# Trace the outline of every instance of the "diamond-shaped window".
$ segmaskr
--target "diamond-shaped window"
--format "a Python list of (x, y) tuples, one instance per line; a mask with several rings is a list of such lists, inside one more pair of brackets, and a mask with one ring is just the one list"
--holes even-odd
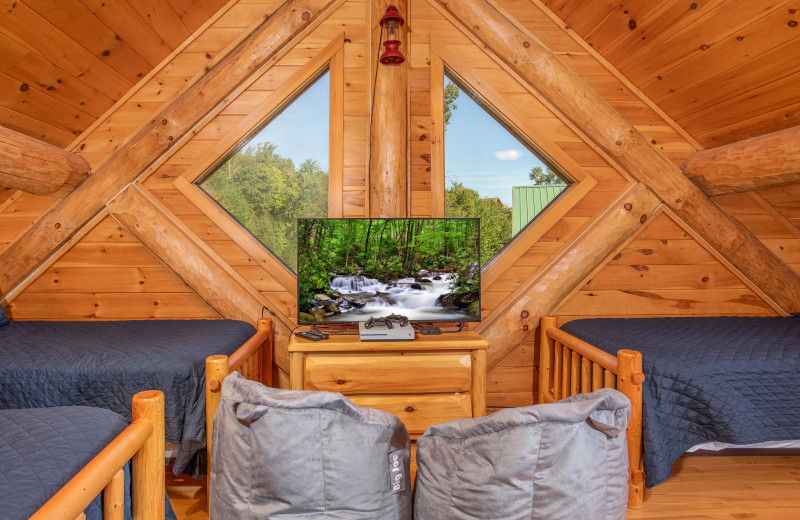
[(448, 73), (445, 77), (444, 97), (445, 101), (445, 216), (450, 217), (481, 217), (481, 255), (485, 263), (490, 260), (573, 182), (562, 172), (531, 142), (514, 129), (481, 98), (453, 75)]
[(329, 73), (325, 71), (248, 138), (244, 140), (243, 144), (196, 183), (287, 266), (296, 271), (297, 253), (296, 249), (297, 217), (327, 217), (328, 210), (329, 104)]

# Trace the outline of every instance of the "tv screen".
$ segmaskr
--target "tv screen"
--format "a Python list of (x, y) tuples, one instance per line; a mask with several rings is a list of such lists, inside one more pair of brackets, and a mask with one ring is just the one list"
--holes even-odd
[(478, 218), (298, 219), (298, 324), (355, 323), (394, 314), (403, 315), (413, 321), (429, 322), (480, 321), (480, 242)]

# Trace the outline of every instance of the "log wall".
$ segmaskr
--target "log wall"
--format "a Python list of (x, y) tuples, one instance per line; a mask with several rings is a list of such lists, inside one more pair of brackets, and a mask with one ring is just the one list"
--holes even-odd
[[(171, 149), (136, 181), (151, 202), (168, 210), (203, 248), (209, 248), (225, 262), (230, 274), (276, 318), (276, 379), (288, 384), (287, 338), (295, 317), (295, 276), (239, 226), (193, 183), (266, 117), (327, 66), (331, 71), (331, 124), (342, 131), (331, 132), (331, 216), (365, 217), (369, 208), (368, 163), (369, 128), (375, 49), (370, 49), (376, 20), (375, 7), (365, 0), (340, 0), (332, 12), (315, 23), (206, 118), (194, 136)], [(630, 176), (552, 108), (543, 96), (519, 78), (505, 60), (488, 52), (432, 0), (409, 0), (408, 39), (401, 47), (409, 62), (409, 207), (411, 217), (443, 216), (444, 172), (442, 117), (443, 72), (447, 70), (465, 82), (578, 182), (488, 265), (482, 276), (483, 318), (507, 314), (522, 287), (539, 276), (634, 184)], [(775, 305), (672, 213), (661, 208), (617, 250), (603, 262), (553, 310), (568, 317), (618, 315), (776, 314)], [(175, 272), (109, 215), (100, 214), (23, 283), (2, 297), (12, 319), (88, 319), (217, 317), (220, 312), (188, 288), (185, 273)], [(277, 0), (247, 0), (228, 4), (175, 53), (78, 138), (70, 149), (82, 154), (96, 170), (160, 110), (199, 78), (281, 3)], [(499, 0), (495, 2), (522, 28), (547, 46), (678, 167), (699, 145), (537, 1)], [(800, 272), (800, 187), (788, 186), (755, 192), (716, 196), (713, 200), (742, 223), (796, 272)], [(489, 370), (488, 378), (490, 408), (533, 404), (537, 385), (535, 334), (531, 334)], [(59, 200), (18, 193), (1, 193), (0, 198), (0, 251), (4, 250)]]

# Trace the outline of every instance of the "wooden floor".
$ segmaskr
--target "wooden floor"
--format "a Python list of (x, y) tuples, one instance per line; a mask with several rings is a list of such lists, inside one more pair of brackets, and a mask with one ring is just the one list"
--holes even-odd
[[(743, 456), (692, 456), (679, 459), (673, 469), (673, 474), (667, 481), (652, 489), (646, 491), (644, 506), (641, 510), (629, 510), (628, 519), (733, 520), (749, 519), (768, 520), (800, 520), (800, 457), (774, 456), (761, 457)], [(205, 484), (188, 477), (175, 477), (167, 470), (167, 490), (178, 520), (207, 519)]]

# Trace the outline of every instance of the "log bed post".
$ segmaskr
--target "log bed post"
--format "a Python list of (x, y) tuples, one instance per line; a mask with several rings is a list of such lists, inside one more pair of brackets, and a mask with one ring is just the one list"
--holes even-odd
[(82, 512), (100, 492), (105, 492), (105, 498), (112, 502), (105, 504), (104, 511), (112, 511), (112, 518), (122, 518), (124, 494), (120, 484), (125, 482), (121, 470), (132, 457), (133, 464), (132, 471), (133, 489), (131, 497), (132, 519), (137, 520), (160, 520), (164, 518), (165, 474), (164, 456), (165, 440), (164, 409), (164, 395), (161, 391), (151, 390), (134, 394), (132, 401), (132, 423), (82, 469), (32, 516), (29, 520), (73, 520), (86, 517)]
[(164, 501), (165, 487), (165, 468), (164, 459), (165, 447), (164, 394), (159, 391), (152, 390), (138, 393), (134, 396), (132, 415), (134, 422), (144, 418), (153, 424), (153, 429), (141, 449), (132, 457), (132, 477), (133, 487), (131, 495), (132, 519), (137, 520), (162, 520), (165, 516), (165, 505)]
[(555, 341), (547, 335), (548, 330), (557, 326), (557, 318), (554, 316), (543, 316), (540, 321), (540, 361), (538, 377), (538, 402), (542, 403), (555, 401), (554, 397), (551, 392), (552, 376), (552, 359)]
[(617, 389), (629, 398), (632, 406), (630, 420), (626, 431), (629, 462), (629, 485), (628, 508), (641, 508), (643, 504), (644, 478), (642, 451), (642, 387), (645, 377), (642, 371), (642, 354), (636, 350), (618, 350), (617, 356), (618, 362)]
[(211, 455), (213, 427), (213, 420), (220, 401), (222, 383), (226, 376), (232, 372), (241, 369), (244, 376), (270, 386), (272, 385), (272, 351), (273, 327), (272, 320), (268, 318), (261, 318), (257, 320), (256, 333), (229, 357), (225, 355), (214, 355), (206, 358), (205, 372), (206, 422), (206, 447), (208, 470), (206, 481), (208, 486), (210, 482)]

